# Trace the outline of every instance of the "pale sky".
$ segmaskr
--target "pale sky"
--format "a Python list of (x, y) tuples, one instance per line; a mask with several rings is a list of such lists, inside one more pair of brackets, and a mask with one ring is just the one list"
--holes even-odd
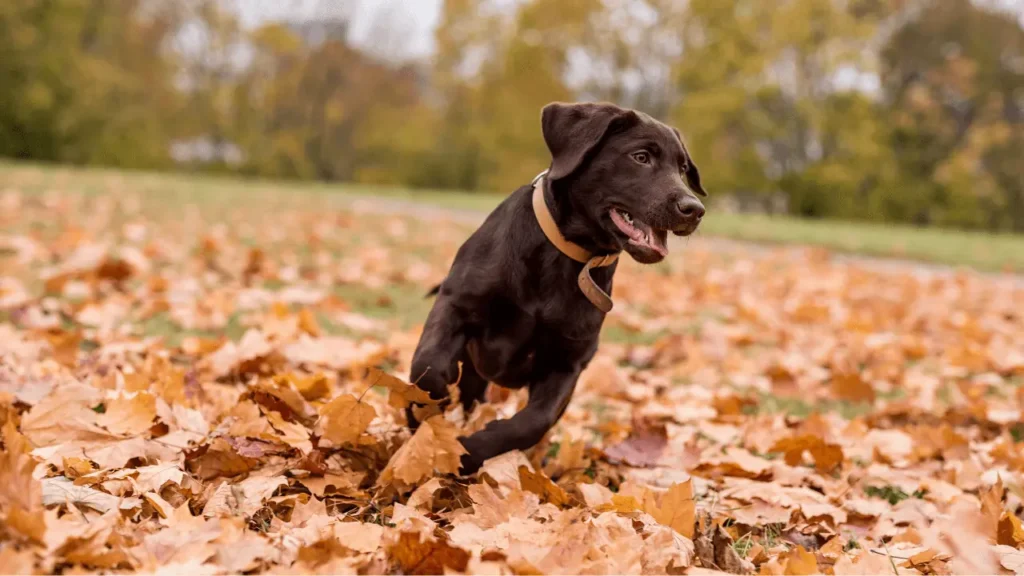
[[(338, 17), (352, 13), (353, 23), (353, 38), (356, 43), (371, 49), (381, 46), (401, 52), (405, 57), (420, 57), (429, 55), (433, 49), (433, 31), (437, 24), (443, 0), (234, 0), (244, 22), (250, 26), (266, 20), (308, 19), (318, 17)], [(387, 23), (385, 30), (381, 30), (383, 23)]]

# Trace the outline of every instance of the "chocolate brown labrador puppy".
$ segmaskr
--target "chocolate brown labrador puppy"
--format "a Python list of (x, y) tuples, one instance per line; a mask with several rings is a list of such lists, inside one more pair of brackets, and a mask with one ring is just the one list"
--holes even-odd
[[(695, 232), (706, 210), (695, 195), (706, 196), (699, 175), (678, 131), (640, 112), (605, 103), (552, 103), (543, 108), (541, 128), (552, 157), (550, 168), (531, 184), (520, 188), (500, 204), (460, 248), (448, 274), (439, 287), (412, 362), (411, 379), (435, 399), (445, 398), (448, 385), (459, 379), (458, 363), (464, 364), (459, 385), (461, 401), (467, 410), (483, 398), (489, 381), (508, 388), (529, 387), (528, 404), (510, 419), (494, 421), (470, 436), (459, 438), (469, 453), (462, 456), (460, 473), (474, 473), (486, 460), (515, 449), (526, 449), (538, 443), (564, 413), (580, 374), (597, 351), (600, 330), (610, 303), (617, 254), (624, 250), (637, 262), (649, 264), (661, 261), (668, 254), (667, 231), (683, 237)], [(418, 426), (409, 410), (409, 426)]]

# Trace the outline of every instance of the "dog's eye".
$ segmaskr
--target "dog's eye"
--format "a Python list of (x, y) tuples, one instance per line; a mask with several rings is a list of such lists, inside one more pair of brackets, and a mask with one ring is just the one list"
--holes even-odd
[(633, 152), (631, 156), (634, 160), (639, 163), (644, 165), (649, 164), (651, 160), (649, 152), (644, 151)]

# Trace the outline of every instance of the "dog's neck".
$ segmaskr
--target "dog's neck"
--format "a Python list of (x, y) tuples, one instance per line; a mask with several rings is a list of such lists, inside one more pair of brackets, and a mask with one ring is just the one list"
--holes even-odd
[(565, 238), (595, 255), (602, 255), (618, 252), (618, 247), (613, 239), (601, 226), (598, 222), (594, 222), (578, 204), (583, 192), (576, 181), (571, 178), (553, 181), (545, 177), (543, 189), (546, 203), (554, 221)]
[[(591, 270), (608, 267), (612, 274), (619, 255), (617, 251), (610, 253), (597, 253), (568, 239), (562, 231), (561, 227), (552, 213), (551, 206), (556, 204), (552, 201), (558, 196), (548, 185), (546, 178), (541, 181), (539, 175), (533, 185), (532, 203), (535, 216), (542, 231), (552, 246), (569, 258), (584, 264), (577, 276), (577, 282), (582, 292), (593, 305), (605, 314), (611, 311), (613, 304), (609, 293), (596, 282), (591, 274)], [(565, 204), (562, 204), (563, 216), (571, 216), (573, 212), (567, 212)], [(563, 222), (571, 222), (573, 218), (563, 218)]]

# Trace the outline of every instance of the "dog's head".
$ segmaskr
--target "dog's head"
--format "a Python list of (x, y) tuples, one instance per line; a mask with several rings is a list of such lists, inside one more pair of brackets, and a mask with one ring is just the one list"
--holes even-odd
[(671, 231), (678, 236), (687, 236), (696, 230), (705, 211), (697, 195), (706, 196), (697, 167), (692, 160), (678, 131), (642, 113), (605, 103), (552, 104), (544, 107), (542, 114), (543, 136), (552, 156), (552, 162), (547, 176), (556, 192), (571, 195), (567, 200), (572, 212), (569, 224), (577, 235), (585, 235), (596, 245), (606, 249), (624, 250), (640, 263), (656, 263), (667, 255), (667, 232)]

